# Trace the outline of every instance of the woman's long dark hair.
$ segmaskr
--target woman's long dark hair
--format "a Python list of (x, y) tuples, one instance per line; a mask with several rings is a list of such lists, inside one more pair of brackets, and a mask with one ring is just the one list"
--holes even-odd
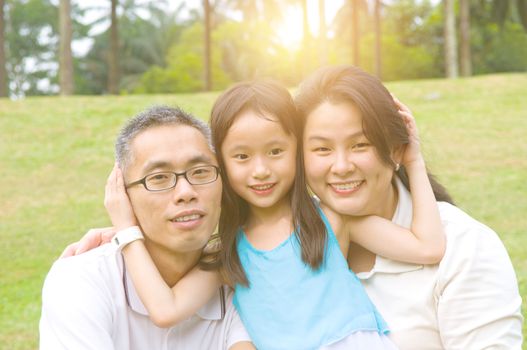
[(222, 249), (220, 253), (220, 261), (227, 281), (232, 285), (239, 284), (248, 286), (249, 282), (241, 264), (236, 247), (237, 242), (236, 238), (239, 228), (246, 223), (248, 216), (248, 203), (236, 194), (230, 185), (224, 161), (221, 155), (221, 149), (228, 131), (240, 113), (249, 110), (263, 117), (266, 114), (275, 117), (286, 132), (295, 136), (298, 143), (296, 161), (296, 173), (294, 183), (290, 193), (290, 203), (292, 210), (293, 221), (295, 235), (300, 244), (302, 252), (302, 260), (314, 269), (319, 268), (323, 261), (327, 238), (326, 229), (314, 203), (307, 190), (303, 168), (303, 159), (301, 141), (302, 126), (290, 93), (285, 87), (271, 80), (258, 80), (258, 81), (239, 83), (226, 90), (216, 101), (212, 109), (210, 121), (212, 136), (223, 178), (223, 185), (222, 208), (219, 225), (219, 231), (222, 242)]
[[(392, 158), (393, 151), (409, 142), (408, 135), (405, 125), (389, 92), (377, 78), (356, 67), (344, 65), (323, 68), (318, 70), (305, 80), (300, 86), (296, 96), (295, 101), (301, 119), (301, 124), (304, 125), (309, 114), (321, 104), (326, 101), (333, 103), (340, 103), (345, 102), (350, 103), (357, 107), (361, 113), (364, 133), (368, 140), (374, 145), (381, 160), (388, 165), (395, 168), (395, 164)], [(453, 200), (443, 185), (438, 182), (432, 174), (427, 170), (428, 175), (436, 200), (448, 202), (453, 204)], [(397, 172), (397, 174), (407, 189), (410, 190), (408, 175), (402, 165)]]

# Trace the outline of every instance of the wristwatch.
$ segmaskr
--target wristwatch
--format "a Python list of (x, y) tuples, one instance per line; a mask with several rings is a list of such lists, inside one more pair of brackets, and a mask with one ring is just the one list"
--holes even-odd
[(134, 241), (139, 239), (144, 240), (144, 237), (141, 230), (138, 226), (132, 226), (125, 229), (118, 231), (115, 235), (111, 240), (112, 244), (116, 246), (118, 251), (121, 251), (125, 246)]

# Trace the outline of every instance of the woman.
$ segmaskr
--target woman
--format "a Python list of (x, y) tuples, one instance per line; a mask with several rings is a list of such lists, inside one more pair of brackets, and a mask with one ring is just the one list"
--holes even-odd
[[(420, 265), (395, 262), (372, 253), (357, 245), (350, 247), (348, 258), (349, 266), (361, 279), (370, 297), (388, 323), (395, 343), (402, 349), (520, 349), (522, 340), (521, 300), (513, 267), (502, 243), (493, 231), (454, 206), (446, 190), (431, 177), (442, 221), (447, 237), (447, 248), (443, 260), (438, 265)], [(322, 203), (340, 214), (353, 216), (380, 215), (400, 225), (408, 227), (412, 217), (412, 205), (405, 169), (393, 163), (391, 155), (399, 147), (408, 142), (408, 136), (391, 96), (378, 79), (355, 67), (341, 66), (320, 69), (301, 84), (295, 100), (304, 122), (303, 147), (307, 182)], [(369, 142), (361, 147), (371, 147), (375, 152), (353, 153), (349, 147), (362, 132)]]

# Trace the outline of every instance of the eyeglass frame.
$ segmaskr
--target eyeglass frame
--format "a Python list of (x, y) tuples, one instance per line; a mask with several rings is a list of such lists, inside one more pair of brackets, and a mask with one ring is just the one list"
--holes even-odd
[[(131, 182), (132, 183), (125, 184), (125, 188), (127, 189), (138, 184), (142, 184), (145, 189), (150, 192), (160, 192), (169, 190), (176, 187), (179, 177), (183, 176), (188, 183), (193, 186), (197, 186), (209, 184), (215, 182), (218, 178), (220, 174), (220, 168), (215, 165), (210, 164), (208, 165), (202, 165), (196, 166), (189, 168), (182, 172), (165, 171), (161, 171), (148, 174), (139, 180)], [(147, 187), (146, 182), (146, 178), (150, 177), (150, 176), (158, 174), (162, 174), (163, 173), (170, 173), (175, 175), (175, 179), (174, 184), (170, 187), (158, 190), (152, 190)], [(215, 169), (216, 175), (214, 179), (210, 181), (202, 183), (196, 184), (192, 183), (187, 176), (187, 173), (192, 170), (199, 168), (203, 168), (205, 167), (211, 167)]]

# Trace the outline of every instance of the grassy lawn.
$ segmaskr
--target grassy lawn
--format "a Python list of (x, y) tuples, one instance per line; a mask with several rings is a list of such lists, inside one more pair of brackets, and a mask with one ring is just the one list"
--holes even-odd
[[(0, 100), (0, 267), (0, 349), (38, 349), (38, 322), (40, 311), (40, 293), (43, 280), (53, 261), (67, 244), (79, 238), (88, 228), (109, 225), (102, 203), (106, 178), (113, 164), (113, 140), (124, 120), (152, 104), (178, 105), (206, 120), (216, 94), (193, 94), (188, 95), (97, 97), (42, 97), (16, 101)], [(509, 74), (478, 77), (453, 81), (442, 80), (408, 81), (389, 84), (389, 88), (414, 111), (419, 126), (424, 152), (430, 168), (452, 193), (459, 207), (497, 231), (508, 250), (517, 274), (522, 296), (527, 296), (527, 132), (527, 74)], [(527, 330), (524, 324), (524, 338)]]

